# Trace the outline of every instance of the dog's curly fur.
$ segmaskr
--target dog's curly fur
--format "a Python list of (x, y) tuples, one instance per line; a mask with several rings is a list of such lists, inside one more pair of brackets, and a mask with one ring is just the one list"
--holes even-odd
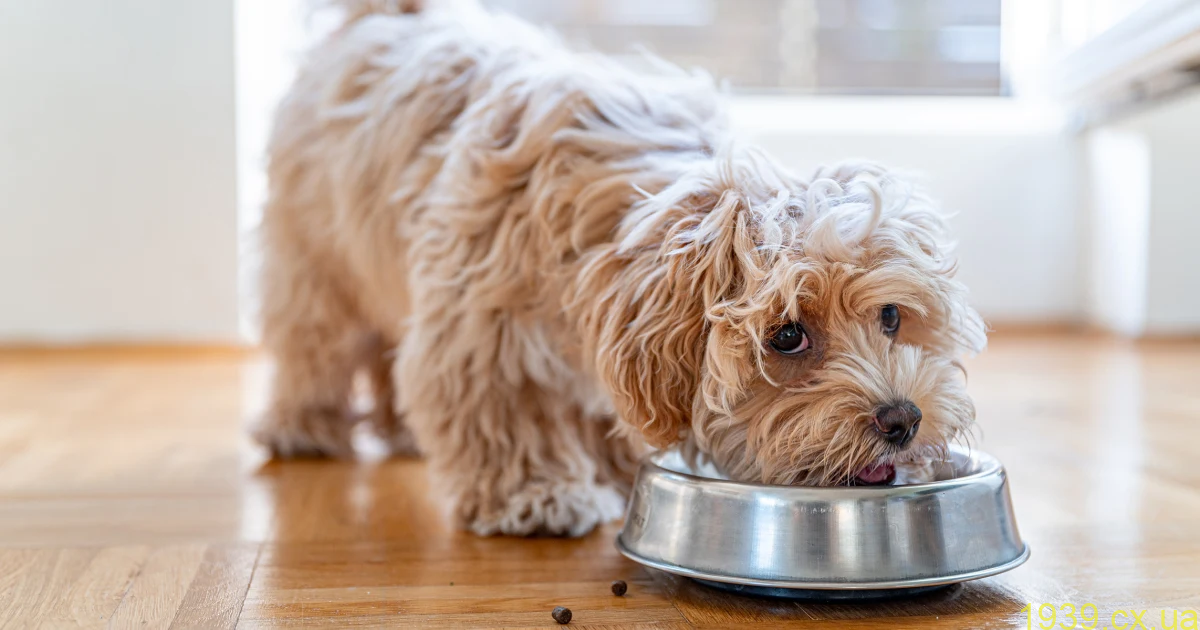
[[(273, 405), (256, 435), (279, 456), (351, 453), (349, 396), (355, 373), (366, 368), (381, 400), (372, 424), (400, 452), (424, 451), (459, 524), (481, 534), (581, 534), (617, 516), (643, 445), (677, 444), (708, 456), (732, 478), (773, 483), (838, 484), (873, 464), (928, 457), (970, 426), (974, 413), (956, 357), (984, 347), (984, 328), (954, 276), (943, 221), (925, 199), (873, 164), (848, 164), (824, 170), (807, 182), (730, 137), (711, 80), (663, 66), (657, 75), (637, 74), (601, 57), (567, 52), (554, 38), (515, 19), (474, 9), (410, 13), (412, 2), (345, 0), (347, 22), (314, 50), (278, 114), (269, 154), (270, 199), (264, 217), (264, 343), (275, 359)], [(915, 441), (903, 450), (879, 438), (872, 419), (879, 406), (906, 400), (914, 401), (925, 416)], [(791, 321), (804, 326), (812, 346), (796, 357), (771, 350), (773, 331)], [(878, 315), (885, 305), (898, 305), (903, 323), (897, 335), (884, 334)], [(396, 378), (388, 375), (394, 347)]]

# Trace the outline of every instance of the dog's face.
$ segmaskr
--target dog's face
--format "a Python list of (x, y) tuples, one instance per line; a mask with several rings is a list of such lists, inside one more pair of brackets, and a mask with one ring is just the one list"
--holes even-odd
[(753, 177), (686, 180), (647, 200), (621, 247), (622, 267), (596, 265), (590, 270), (618, 285), (598, 291), (602, 308), (594, 317), (597, 364), (624, 419), (656, 446), (687, 439), (734, 479), (780, 484), (826, 485), (889, 482), (896, 464), (933, 456), (970, 427), (974, 417), (958, 356), (983, 349), (983, 323), (967, 304), (946, 247), (943, 222), (922, 198), (897, 189), (879, 168), (864, 165), (822, 172), (811, 185), (772, 187)]
[(970, 426), (975, 414), (953, 349), (937, 342), (939, 336), (952, 334), (945, 301), (953, 298), (901, 251), (889, 251), (878, 242), (858, 261), (805, 256), (787, 257), (777, 262), (746, 298), (730, 305), (713, 325), (705, 343), (706, 361), (700, 375), (700, 397), (692, 411), (691, 434), (697, 445), (733, 478), (780, 484), (823, 485), (890, 482), (895, 464), (932, 455)]

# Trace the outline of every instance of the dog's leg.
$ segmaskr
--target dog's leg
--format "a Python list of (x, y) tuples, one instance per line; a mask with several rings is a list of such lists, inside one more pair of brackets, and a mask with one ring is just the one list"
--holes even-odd
[(376, 434), (387, 443), (392, 455), (404, 457), (420, 456), (415, 437), (405, 421), (404, 416), (399, 410), (400, 404), (393, 375), (393, 369), (396, 359), (392, 346), (381, 335), (373, 335), (369, 340), (369, 347), (365, 349), (364, 363), (374, 402), (370, 418), (371, 427)]
[[(597, 434), (594, 425), (600, 420), (585, 417), (578, 407), (538, 387), (522, 370), (519, 343), (507, 346), (503, 339), (514, 340), (513, 333), (495, 320), (502, 319), (493, 315), (467, 321), (454, 317), (431, 319), (409, 331), (400, 362), (407, 417), (430, 464), (432, 477), (439, 485), (440, 494), (451, 500), (456, 524), (480, 535), (521, 535), (542, 534), (579, 536), (621, 515), (625, 504), (620, 489), (602, 479), (601, 468), (588, 446)], [(464, 327), (473, 333), (468, 337), (462, 334)]]
[(351, 430), (354, 424), (351, 402), (354, 373), (360, 364), (365, 334), (352, 302), (328, 273), (328, 267), (289, 254), (300, 249), (289, 242), (268, 241), (263, 280), (263, 342), (273, 361), (271, 400), (268, 410), (253, 432), (255, 438), (279, 457), (330, 456), (348, 457), (352, 455)]
[(625, 497), (620, 486), (603, 481), (602, 467), (589, 451), (580, 433), (594, 420), (584, 420), (566, 409), (552, 410), (512, 400), (493, 399), (478, 407), (463, 409), (491, 427), (471, 426), (475, 422), (466, 417), (446, 418), (448, 424), (458, 421), (463, 428), (461, 438), (450, 444), (438, 444), (428, 450), (444, 448), (434, 464), (434, 470), (447, 484), (458, 524), (480, 535), (530, 535), (537, 534), (581, 536), (600, 524), (619, 518), (624, 511)]

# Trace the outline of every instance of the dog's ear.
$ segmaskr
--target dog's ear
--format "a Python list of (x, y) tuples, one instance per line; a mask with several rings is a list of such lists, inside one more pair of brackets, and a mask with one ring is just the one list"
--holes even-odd
[(909, 323), (902, 326), (900, 340), (916, 344), (949, 357), (978, 354), (986, 347), (986, 326), (979, 314), (969, 305), (967, 289), (956, 277), (958, 267), (952, 241), (946, 221), (922, 195), (910, 195), (907, 204), (895, 211), (895, 219), (880, 229), (890, 231), (889, 238), (896, 255), (901, 257), (904, 267), (915, 271), (915, 280), (921, 288), (914, 293), (921, 295), (919, 313), (902, 308), (903, 320)]
[(923, 346), (930, 351), (951, 357), (978, 354), (986, 345), (986, 326), (976, 311), (968, 304), (966, 287), (955, 278), (957, 270), (953, 241), (945, 217), (917, 185), (875, 164), (851, 161), (820, 169), (806, 192), (809, 209), (847, 208), (855, 211), (815, 211), (804, 247), (807, 253), (842, 259), (867, 258), (892, 259), (895, 268), (904, 270), (907, 279), (895, 278), (891, 283), (894, 289), (907, 284), (919, 303), (901, 307), (903, 325), (899, 337), (902, 342)]
[(977, 312), (968, 304), (966, 292), (961, 283), (951, 277), (934, 276), (927, 278), (929, 297), (923, 301), (919, 310), (901, 306), (903, 324), (897, 339), (903, 343), (922, 346), (929, 351), (953, 358), (976, 355), (986, 347), (986, 326)]
[(698, 396), (711, 328), (708, 316), (741, 281), (735, 243), (749, 234), (741, 199), (731, 192), (717, 194), (703, 189), (682, 194), (670, 188), (638, 205), (623, 228), (623, 240), (593, 254), (580, 275), (575, 294), (575, 312), (583, 328), (585, 352), (594, 359), (599, 378), (605, 383), (623, 420), (641, 433), (646, 442), (662, 448), (685, 436)]
[(953, 277), (953, 271), (939, 278), (941, 288), (942, 300), (938, 321), (946, 339), (956, 344), (952, 354), (973, 356), (983, 351), (987, 343), (987, 327), (980, 315), (969, 305), (966, 286)]

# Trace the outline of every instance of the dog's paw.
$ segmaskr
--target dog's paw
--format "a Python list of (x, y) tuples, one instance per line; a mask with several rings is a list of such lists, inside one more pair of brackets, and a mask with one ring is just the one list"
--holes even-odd
[(588, 533), (597, 526), (620, 518), (624, 512), (625, 500), (621, 493), (613, 487), (577, 482), (530, 482), (508, 498), (500, 509), (490, 511), (480, 510), (466, 523), (470, 530), (481, 536), (501, 534), (519, 536), (546, 535), (578, 537)]
[(383, 442), (390, 457), (417, 458), (422, 455), (413, 432), (404, 422), (403, 416), (395, 415), (391, 411), (381, 412), (376, 411), (366, 416), (371, 433), (378, 439)]
[(338, 409), (310, 408), (296, 412), (270, 411), (251, 432), (253, 438), (268, 449), (273, 457), (285, 459), (315, 457), (353, 458), (354, 454), (351, 433), (354, 422)]
[(406, 425), (400, 424), (391, 430), (391, 434), (384, 438), (388, 446), (390, 454), (395, 457), (416, 458), (422, 455), (417, 443), (416, 438), (412, 431)]

